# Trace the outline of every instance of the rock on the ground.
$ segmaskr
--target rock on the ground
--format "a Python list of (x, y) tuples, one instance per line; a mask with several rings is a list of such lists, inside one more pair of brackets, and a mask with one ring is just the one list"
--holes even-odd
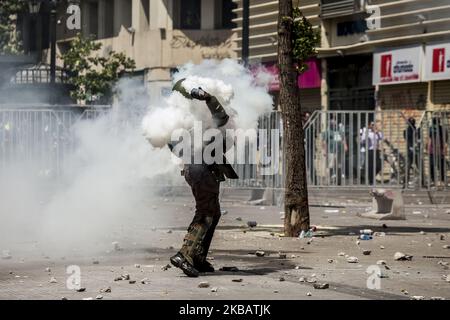
[(316, 283), (313, 285), (314, 289), (327, 289), (329, 288), (329, 284), (327, 283)]
[(265, 256), (265, 252), (263, 251), (256, 251), (255, 254), (257, 257), (264, 257)]
[(103, 296), (101, 295), (97, 295), (95, 299), (98, 300), (102, 300), (103, 298)]
[(308, 296), (312, 296), (311, 292), (307, 292), (306, 296), (307, 295)]
[(101, 293), (111, 293), (111, 287), (109, 286), (100, 290)]
[(423, 296), (411, 296), (411, 300), (425, 300), (425, 297)]
[(86, 290), (86, 288), (85, 287), (81, 287), (75, 290), (77, 292), (85, 292)]
[(200, 288), (207, 288), (211, 285), (207, 282), (205, 281), (201, 282), (198, 284), (199, 289)]
[(213, 287), (211, 290), (211, 292), (217, 292), (218, 290), (218, 288), (217, 287)]
[(51, 283), (57, 283), (58, 282), (55, 277), (51, 277), (49, 281)]
[(163, 271), (166, 271), (171, 268), (171, 265), (169, 264), (166, 265), (161, 268)]
[(411, 261), (413, 257), (414, 256), (407, 255), (401, 252), (396, 252), (394, 255), (394, 260), (399, 261)]
[(359, 261), (359, 259), (357, 257), (351, 256), (347, 258), (347, 262), (350, 263), (358, 263)]
[(241, 282), (244, 280), (241, 278), (237, 278), (239, 279), (232, 279), (232, 282)]
[(363, 255), (370, 255), (371, 254), (371, 250), (363, 250)]

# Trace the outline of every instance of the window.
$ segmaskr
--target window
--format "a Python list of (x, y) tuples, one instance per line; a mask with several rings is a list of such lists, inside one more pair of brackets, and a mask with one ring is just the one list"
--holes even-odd
[(96, 39), (98, 36), (98, 2), (96, 1), (94, 2), (89, 2), (88, 5), (88, 35), (93, 35)]
[(231, 0), (216, 0), (215, 5), (215, 29), (233, 29), (236, 25), (232, 21), (233, 18), (236, 18), (232, 10), (236, 8), (236, 4)]
[(344, 36), (364, 33), (368, 28), (367, 29), (367, 24), (365, 20), (356, 20), (354, 21), (348, 21), (337, 23), (337, 35), (340, 36)]
[(113, 36), (114, 34), (114, 1), (105, 1), (105, 37), (108, 38)]
[(201, 0), (174, 0), (174, 27), (182, 29), (201, 29)]

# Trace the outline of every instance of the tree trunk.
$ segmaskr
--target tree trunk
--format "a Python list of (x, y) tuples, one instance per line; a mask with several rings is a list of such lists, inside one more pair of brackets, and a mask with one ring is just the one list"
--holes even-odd
[(309, 230), (310, 226), (305, 158), (304, 135), (300, 102), (299, 97), (299, 89), (297, 83), (297, 72), (294, 64), (292, 35), (293, 25), (293, 11), (292, 0), (279, 0), (278, 39), (278, 61), (280, 72), (280, 104), (283, 118), (284, 134), (283, 148), (285, 163), (285, 236), (289, 236), (293, 237), (298, 236), (300, 232)]

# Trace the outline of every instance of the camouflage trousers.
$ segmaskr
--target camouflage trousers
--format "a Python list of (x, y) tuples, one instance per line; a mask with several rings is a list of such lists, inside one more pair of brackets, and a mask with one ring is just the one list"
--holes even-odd
[(196, 203), (196, 211), (193, 219), (187, 231), (180, 253), (193, 265), (200, 265), (205, 262), (213, 236), (216, 227), (219, 221), (221, 214), (219, 202), (219, 189), (220, 183), (205, 165), (186, 165), (184, 171), (185, 179), (190, 186)]

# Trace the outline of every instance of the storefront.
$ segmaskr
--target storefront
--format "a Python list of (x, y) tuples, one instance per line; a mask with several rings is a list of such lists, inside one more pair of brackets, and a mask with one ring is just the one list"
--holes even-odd
[(428, 44), (425, 49), (425, 63), (424, 80), (430, 81), (431, 86), (430, 99), (435, 109), (450, 108), (450, 42), (446, 43), (442, 43)]

